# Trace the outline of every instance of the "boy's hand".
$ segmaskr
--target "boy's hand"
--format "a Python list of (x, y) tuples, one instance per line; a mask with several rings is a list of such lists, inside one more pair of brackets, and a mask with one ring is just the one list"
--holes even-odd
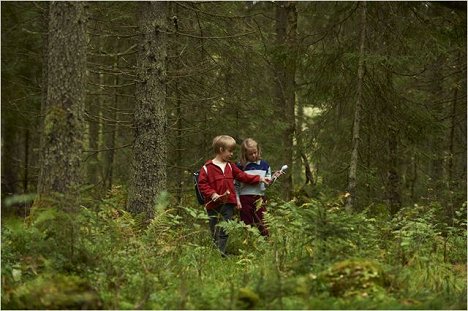
[(228, 190), (222, 195), (220, 195), (216, 193), (213, 194), (211, 198), (213, 202), (214, 201), (215, 202), (216, 201), (220, 198), (225, 196), (229, 196), (230, 195), (230, 191)]
[(221, 197), (219, 194), (215, 193), (211, 196), (211, 200), (214, 202)]
[(261, 177), (260, 182), (262, 182), (268, 185), (271, 183), (271, 179), (267, 178)]

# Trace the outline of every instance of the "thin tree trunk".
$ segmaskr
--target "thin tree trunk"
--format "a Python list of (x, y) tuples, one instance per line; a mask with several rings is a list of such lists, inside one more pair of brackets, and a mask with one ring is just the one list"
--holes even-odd
[(297, 145), (302, 161), (304, 167), (305, 181), (306, 185), (310, 183), (311, 185), (315, 185), (315, 181), (310, 167), (310, 163), (305, 152), (303, 136), (304, 113), (304, 108), (301, 100), (298, 103), (298, 113), (297, 120), (296, 137)]
[[(175, 78), (174, 95), (176, 103), (176, 116), (177, 120), (176, 125), (176, 151), (175, 164), (175, 172), (176, 194), (176, 198), (177, 204), (180, 204), (182, 199), (183, 175), (182, 167), (183, 155), (182, 153), (183, 149), (183, 142), (182, 138), (183, 132), (182, 128), (183, 124), (183, 116), (182, 103), (180, 98), (181, 94), (180, 90), (181, 86), (179, 82), (179, 78)], [(179, 50), (175, 47), (174, 47), (172, 56), (174, 60), (174, 70), (178, 72), (182, 69), (181, 62), (179, 55)], [(179, 32), (177, 19), (172, 22), (176, 32), (176, 43), (180, 40), (178, 33)], [(175, 5), (174, 16), (178, 17), (178, 5)]]
[(127, 208), (131, 213), (136, 214), (144, 213), (147, 221), (154, 217), (154, 207), (158, 196), (166, 187), (166, 157), (167, 147), (166, 143), (167, 127), (167, 119), (165, 107), (166, 95), (166, 42), (165, 33), (167, 29), (166, 23), (167, 13), (167, 2), (139, 2), (139, 29), (142, 36), (140, 40), (137, 70), (138, 82), (136, 92), (136, 103), (134, 120), (135, 132), (135, 139), (133, 148), (132, 177), (129, 192)]
[[(98, 155), (99, 145), (100, 120), (101, 100), (101, 95), (95, 95), (92, 100), (89, 101), (88, 108), (88, 115), (89, 113), (88, 124), (89, 131), (88, 138), (88, 147), (91, 153), (91, 154), (87, 159), (87, 180), (89, 184), (94, 185), (98, 184), (98, 173), (99, 159)], [(102, 74), (98, 74), (100, 75), (96, 84), (103, 85)], [(102, 87), (101, 87), (98, 93), (102, 93)]]
[(415, 188), (418, 177), (418, 161), (416, 152), (413, 147), (411, 158), (411, 167), (412, 169), (411, 178), (409, 178), (409, 182), (410, 194), (411, 202), (413, 202), (416, 200), (415, 193)]
[[(48, 1), (44, 1), (44, 11), (42, 17), (42, 24), (43, 28), (42, 35), (43, 42), (42, 47), (42, 66), (41, 89), (41, 105), (39, 125), (40, 138), (39, 143), (39, 167), (43, 161), (42, 157), (44, 156), (43, 150), (45, 137), (44, 132), (44, 123), (45, 117), (47, 110), (47, 102), (48, 80), (48, 60), (49, 48), (48, 44), (49, 36), (49, 17), (50, 5)], [(41, 173), (39, 172), (38, 180), (38, 184), (42, 184), (41, 177)]]
[[(115, 74), (113, 82), (113, 99), (108, 105), (109, 110), (108, 115), (110, 116), (109, 120), (106, 120), (104, 124), (104, 131), (103, 129), (105, 151), (104, 153), (103, 176), (104, 182), (103, 182), (105, 190), (109, 190), (112, 188), (113, 180), (113, 171), (115, 140), (118, 124), (118, 120), (119, 116), (118, 113), (120, 98), (118, 94), (119, 76)], [(114, 67), (114, 71), (116, 71), (118, 66), (118, 60), (115, 60)]]
[(26, 129), (25, 133), (25, 137), (24, 156), (24, 166), (23, 193), (27, 193), (28, 189), (29, 173), (29, 145), (30, 133), (29, 129)]
[[(43, 155), (40, 170), (41, 177), (38, 186), (39, 198), (56, 192), (68, 195), (72, 198), (76, 198), (76, 191), (81, 183), (81, 158), (83, 146), (84, 120), (85, 75), (86, 65), (86, 16), (83, 2), (50, 2), (49, 24), (47, 82), (47, 104), (44, 125), (44, 136)], [(75, 208), (75, 204), (69, 204), (70, 211)]]
[[(295, 129), (295, 87), (297, 31), (297, 10), (294, 2), (279, 2), (276, 6), (276, 45), (280, 55), (276, 55), (277, 59), (275, 62), (275, 89), (277, 105), (280, 115), (284, 116), (285, 125), (282, 134), (282, 140), (285, 151), (283, 155), (283, 162), (289, 166), (292, 173), (293, 169), (293, 140)], [(284, 181), (284, 195), (286, 200), (291, 199), (293, 194), (293, 185), (292, 174), (288, 174)]]
[(457, 106), (458, 88), (455, 87), (453, 97), (452, 104), (451, 119), (451, 123), (449, 137), (449, 145), (447, 167), (447, 183), (448, 193), (447, 216), (451, 224), (455, 215), (453, 198), (454, 184), (455, 184), (453, 171), (454, 155), (454, 143), (456, 123), (457, 110)]
[(394, 215), (400, 210), (401, 206), (400, 181), (400, 177), (397, 170), (398, 164), (398, 153), (397, 130), (393, 128), (389, 128), (388, 135), (388, 143), (389, 165), (389, 169), (387, 173), (387, 193), (389, 204), (391, 214)]
[(358, 155), (360, 136), (360, 122), (363, 97), (362, 93), (363, 85), (363, 80), (365, 65), (364, 56), (365, 58), (366, 20), (367, 9), (366, 0), (359, 4), (361, 5), (361, 22), (360, 47), (358, 68), (357, 95), (354, 115), (353, 134), (353, 144), (348, 179), (348, 193), (345, 206), (347, 210), (352, 210), (355, 206), (356, 196), (357, 178)]

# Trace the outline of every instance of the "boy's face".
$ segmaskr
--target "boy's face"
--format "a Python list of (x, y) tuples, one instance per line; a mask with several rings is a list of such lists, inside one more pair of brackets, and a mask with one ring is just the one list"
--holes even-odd
[(246, 157), (247, 161), (252, 162), (256, 162), (258, 159), (258, 152), (257, 148), (250, 148), (246, 150)]
[(234, 148), (225, 148), (227, 149), (221, 148), (221, 151), (220, 156), (224, 161), (229, 162), (233, 155)]

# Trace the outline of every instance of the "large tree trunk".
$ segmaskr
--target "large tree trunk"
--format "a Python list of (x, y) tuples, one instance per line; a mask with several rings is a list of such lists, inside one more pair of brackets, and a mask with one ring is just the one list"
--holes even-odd
[[(297, 10), (294, 2), (278, 2), (276, 6), (276, 45), (279, 51), (275, 57), (275, 88), (277, 107), (280, 115), (283, 116), (282, 132), (281, 137), (285, 152), (283, 154), (283, 162), (289, 166), (292, 173), (293, 169), (293, 138), (295, 130), (295, 82), (297, 46)], [(285, 185), (284, 190), (285, 199), (288, 200), (292, 198), (293, 188), (292, 174), (288, 174), (284, 181)]]
[(140, 41), (137, 70), (138, 80), (136, 94), (136, 103), (134, 120), (135, 132), (135, 138), (133, 150), (132, 174), (127, 209), (134, 214), (144, 213), (147, 221), (154, 216), (154, 207), (158, 194), (166, 188), (166, 151), (167, 119), (165, 107), (166, 93), (166, 44), (165, 31), (167, 31), (166, 21), (167, 13), (167, 2), (139, 2), (140, 11), (139, 18), (139, 29), (142, 36)]
[(354, 206), (356, 198), (357, 176), (358, 155), (360, 136), (360, 124), (362, 104), (362, 94), (364, 70), (364, 65), (366, 29), (366, 3), (365, 1), (361, 3), (361, 23), (360, 46), (360, 52), (358, 67), (358, 73), (356, 101), (354, 116), (353, 133), (353, 144), (348, 179), (348, 193), (346, 203), (346, 209), (352, 210)]
[[(40, 166), (40, 180), (38, 186), (38, 192), (39, 198), (53, 193), (60, 193), (75, 196), (75, 191), (79, 186), (81, 182), (80, 165), (83, 146), (84, 120), (83, 122), (84, 109), (86, 56), (86, 20), (83, 2), (51, 2), (49, 16), (47, 80), (47, 99), (43, 138), (42, 159)], [(76, 205), (70, 204), (70, 209)]]

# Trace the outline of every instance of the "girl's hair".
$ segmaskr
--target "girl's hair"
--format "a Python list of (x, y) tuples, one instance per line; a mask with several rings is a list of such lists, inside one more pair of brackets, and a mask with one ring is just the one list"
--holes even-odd
[(213, 150), (215, 154), (219, 154), (221, 152), (221, 148), (223, 148), (223, 150), (233, 150), (236, 145), (236, 143), (235, 139), (230, 136), (226, 135), (219, 135), (214, 138), (212, 144)]
[(248, 161), (247, 158), (247, 151), (250, 149), (255, 148), (257, 149), (258, 159), (261, 159), (261, 150), (260, 146), (254, 139), (250, 138), (245, 138), (241, 144), (241, 148), (240, 163), (243, 168)]

